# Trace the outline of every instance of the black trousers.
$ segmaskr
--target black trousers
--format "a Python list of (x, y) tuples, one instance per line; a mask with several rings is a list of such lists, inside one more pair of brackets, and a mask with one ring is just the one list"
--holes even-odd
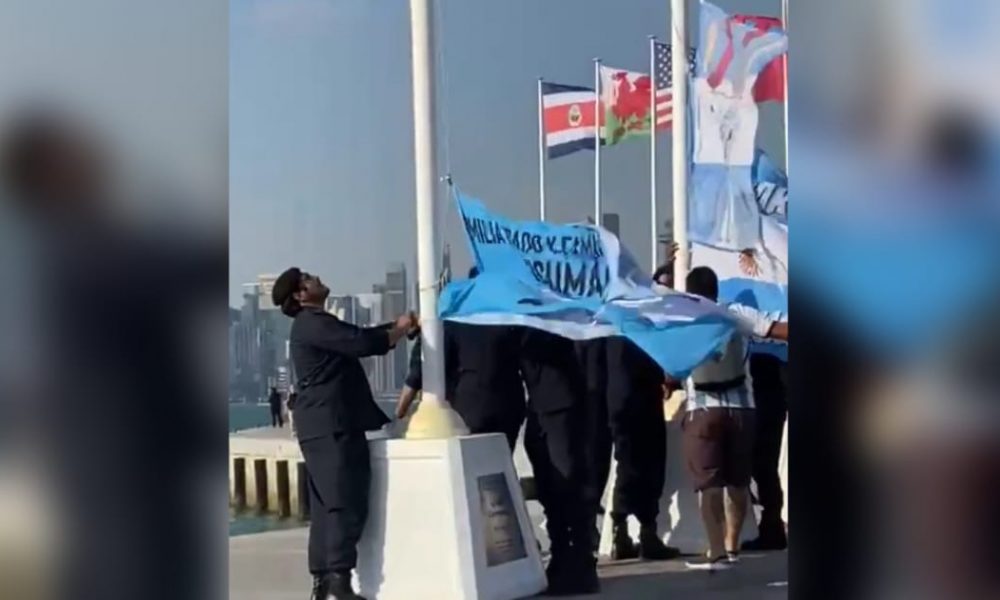
[(614, 488), (612, 517), (623, 518), (630, 514), (635, 516), (642, 525), (655, 527), (659, 509), (659, 502), (665, 483), (666, 457), (666, 427), (662, 397), (657, 388), (656, 394), (648, 393), (641, 399), (636, 399), (638, 405), (618, 424), (612, 427), (615, 457), (617, 462), (616, 483)]
[(585, 488), (585, 476), (583, 456), (584, 433), (582, 415), (578, 410), (571, 408), (552, 412), (529, 411), (525, 431), (525, 450), (532, 464), (539, 498), (546, 515), (547, 527), (554, 557), (573, 547), (583, 552), (590, 552), (591, 531), (594, 525), (593, 507), (586, 502), (581, 502)]
[(629, 398), (627, 410), (616, 410), (614, 415), (609, 414), (608, 403), (603, 399), (588, 398), (586, 422), (588, 444), (584, 452), (587, 467), (585, 497), (597, 512), (609, 476), (612, 452), (617, 462), (615, 486), (613, 492), (613, 518), (623, 518), (633, 514), (643, 524), (654, 526), (659, 512), (659, 502), (665, 482), (666, 456), (666, 428), (662, 398), (658, 390), (651, 390), (642, 398)]
[(602, 498), (610, 473), (611, 459), (614, 442), (612, 435), (612, 429), (608, 421), (608, 412), (605, 400), (602, 396), (598, 398), (588, 397), (585, 417), (586, 441), (583, 452), (583, 459), (585, 467), (585, 500), (595, 515), (600, 511)]
[(283, 420), (282, 413), (280, 408), (276, 409), (272, 408), (271, 413), (272, 427), (283, 427)]
[(767, 533), (766, 528), (782, 527), (781, 514), (783, 506), (783, 495), (779, 474), (780, 453), (783, 430), (787, 415), (787, 404), (786, 389), (780, 372), (781, 366), (776, 359), (769, 357), (753, 357), (751, 364), (756, 410), (756, 427), (752, 475), (757, 487), (757, 499), (762, 509), (761, 524), (762, 534)]
[[(457, 398), (452, 404), (452, 408), (460, 415), (472, 434), (491, 433), (501, 433), (505, 435), (511, 452), (515, 449), (520, 430), (525, 421), (526, 407), (523, 398), (500, 402), (495, 400)], [(493, 406), (488, 410), (484, 410), (483, 403), (489, 401), (495, 402), (500, 406)]]
[(357, 547), (367, 519), (371, 470), (368, 446), (364, 432), (343, 432), (300, 442), (309, 478), (310, 508), (310, 526), (308, 550), (308, 567), (313, 575), (351, 571), (357, 564)]

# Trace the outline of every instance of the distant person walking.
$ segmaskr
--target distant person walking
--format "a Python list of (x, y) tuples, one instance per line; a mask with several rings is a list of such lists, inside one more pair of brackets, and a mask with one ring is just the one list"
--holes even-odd
[(281, 428), (284, 424), (282, 412), (282, 408), (281, 395), (275, 387), (271, 387), (268, 402), (270, 407), (271, 419), (271, 426)]

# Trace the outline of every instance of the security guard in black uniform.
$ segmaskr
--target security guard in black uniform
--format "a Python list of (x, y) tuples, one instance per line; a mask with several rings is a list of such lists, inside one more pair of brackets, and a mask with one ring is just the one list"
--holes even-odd
[(413, 314), (401, 316), (395, 323), (375, 328), (362, 329), (341, 321), (323, 309), (329, 291), (318, 278), (291, 267), (276, 280), (272, 294), (274, 303), (287, 315), (294, 318), (290, 334), (290, 352), (298, 378), (294, 417), (298, 438), (309, 476), (310, 503), (309, 568), (314, 577), (312, 600), (365, 600), (351, 589), (351, 572), (356, 565), (358, 543), (366, 521), (370, 480), (370, 459), (365, 432), (381, 428), (388, 420), (375, 403), (359, 357), (385, 354), (417, 324)]
[[(611, 516), (613, 523), (613, 539), (612, 558), (623, 559), (640, 557), (650, 560), (667, 560), (680, 556), (679, 550), (664, 545), (657, 532), (659, 502), (665, 482), (666, 458), (666, 427), (663, 399), (664, 373), (657, 363), (631, 341), (623, 337), (611, 337), (606, 340), (607, 394), (607, 412), (617, 465), (616, 481)], [(631, 513), (640, 523), (639, 545), (635, 547), (628, 533), (627, 518)], [(607, 467), (603, 473), (606, 481)]]
[(756, 413), (756, 425), (753, 455), (753, 477), (757, 490), (757, 503), (763, 508), (758, 528), (759, 537), (743, 544), (743, 549), (749, 551), (782, 550), (787, 547), (785, 525), (781, 517), (784, 498), (778, 471), (783, 431), (788, 409), (785, 376), (786, 363), (773, 355), (753, 353), (750, 358), (750, 368)]
[[(597, 338), (574, 342), (581, 380), (584, 390), (583, 417), (586, 440), (583, 452), (583, 459), (585, 467), (585, 490), (584, 497), (594, 515), (601, 514), (603, 510), (601, 502), (610, 470), (612, 442), (611, 430), (608, 420), (607, 397), (607, 367), (606, 344), (607, 338)], [(601, 534), (594, 519), (592, 548), (596, 552)]]
[(548, 595), (569, 595), (597, 593), (600, 588), (592, 546), (592, 532), (595, 519), (594, 506), (585, 496), (586, 467), (584, 461), (584, 446), (587, 441), (583, 400), (584, 391), (572, 341), (544, 331), (519, 327), (522, 341), (519, 356), (521, 371), (528, 394), (528, 415), (525, 433), (525, 449), (533, 466), (540, 501), (545, 511), (551, 547), (551, 559), (547, 569)]
[[(601, 510), (600, 504), (610, 471), (612, 447), (618, 462), (610, 516), (614, 524), (611, 556), (615, 561), (640, 557), (651, 560), (666, 560), (680, 556), (679, 550), (664, 545), (657, 534), (656, 522), (665, 478), (666, 458), (666, 430), (663, 408), (663, 372), (652, 359), (624, 337), (610, 337), (576, 342), (577, 357), (585, 384), (586, 460), (586, 497), (597, 513)], [(635, 515), (641, 525), (639, 545), (634, 544), (627, 531), (627, 516)], [(593, 544), (596, 549), (601, 534), (595, 530)]]

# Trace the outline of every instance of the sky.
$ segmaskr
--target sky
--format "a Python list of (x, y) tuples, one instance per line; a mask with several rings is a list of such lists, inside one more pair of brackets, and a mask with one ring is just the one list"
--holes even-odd
[[(259, 273), (279, 273), (292, 264), (320, 275), (335, 293), (360, 293), (383, 280), (388, 263), (404, 262), (412, 279), (417, 274), (410, 60), (409, 5), (404, 0), (235, 0), (230, 3), (230, 303), (239, 307), (243, 283), (252, 282)], [(441, 173), (449, 172), (464, 193), (483, 199), (491, 210), (516, 219), (538, 218), (537, 104), (537, 77), (560, 83), (593, 86), (593, 58), (600, 57), (607, 66), (636, 70), (648, 69), (648, 35), (668, 38), (668, 0), (438, 0), (438, 133)], [(649, 262), (649, 143), (633, 141), (602, 152), (603, 210), (621, 214), (621, 240), (643, 262)], [(593, 153), (581, 152), (546, 164), (548, 219), (557, 222), (581, 222), (593, 211)], [(783, 165), (785, 152), (781, 105), (762, 105), (757, 144)], [(470, 265), (466, 245), (453, 204), (444, 196), (439, 222), (445, 243), (451, 244), (456, 273)], [(670, 215), (670, 135), (661, 135), (658, 148), (659, 215)], [(728, 12), (780, 16), (780, 0), (717, 0)], [(697, 4), (691, 3), (689, 18), (694, 24)]]

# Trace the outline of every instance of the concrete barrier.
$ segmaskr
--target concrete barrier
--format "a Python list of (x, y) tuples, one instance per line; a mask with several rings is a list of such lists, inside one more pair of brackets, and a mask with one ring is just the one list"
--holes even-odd
[[(258, 428), (230, 434), (229, 474), (230, 478), (230, 505), (237, 513), (249, 510), (303, 520), (309, 519), (309, 499), (308, 476), (298, 443), (288, 428)], [(520, 444), (515, 456), (518, 467), (522, 492), (526, 500), (537, 500), (536, 484)], [(380, 432), (368, 435), (373, 439), (384, 437)]]
[(231, 457), (230, 462), (231, 469), (230, 486), (231, 492), (230, 501), (233, 507), (239, 511), (245, 510), (247, 506), (246, 483), (246, 457)]
[(237, 512), (251, 510), (260, 513), (275, 514), (282, 518), (294, 518), (304, 520), (308, 518), (308, 485), (304, 462), (297, 442), (288, 428), (261, 428), (238, 432), (230, 435), (230, 505)]

